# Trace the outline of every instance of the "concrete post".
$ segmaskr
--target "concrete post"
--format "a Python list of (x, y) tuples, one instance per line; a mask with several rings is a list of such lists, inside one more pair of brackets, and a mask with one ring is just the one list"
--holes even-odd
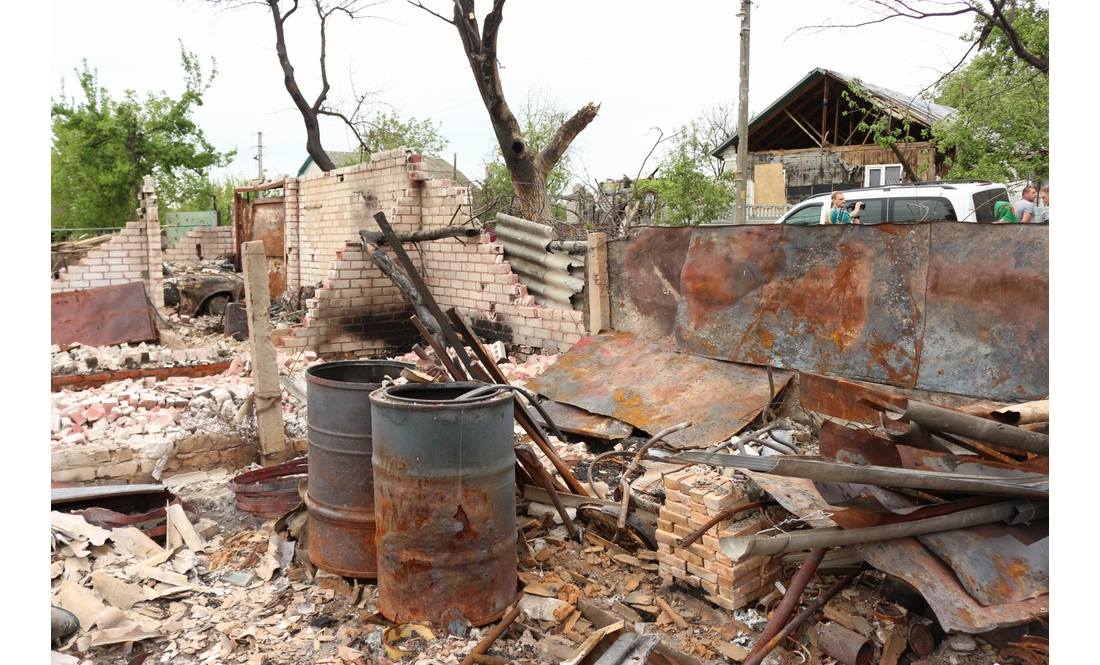
[(242, 243), (242, 262), (245, 279), (245, 290), (255, 401), (262, 461), (266, 465), (286, 461), (286, 444), (281, 401), (281, 389), (274, 346), (271, 340), (271, 330), (269, 317), (270, 295), (266, 255), (263, 240)]
[(588, 246), (586, 260), (587, 288), (588, 329), (590, 334), (598, 334), (600, 330), (610, 328), (610, 308), (607, 245), (606, 234), (593, 232), (588, 234)]
[(161, 229), (153, 177), (146, 174), (143, 178), (143, 183), (140, 194), (140, 204), (139, 213), (144, 232), (143, 239), (144, 250), (142, 276), (146, 291), (154, 307), (160, 311), (164, 310), (163, 276), (162, 268), (163, 256), (161, 248)]

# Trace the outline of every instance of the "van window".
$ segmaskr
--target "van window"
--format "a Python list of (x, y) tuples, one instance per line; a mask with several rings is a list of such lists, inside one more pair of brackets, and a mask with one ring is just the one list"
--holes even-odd
[(951, 221), (958, 221), (958, 216), (949, 200), (941, 198), (912, 197), (890, 199), (890, 221), (894, 222), (903, 223), (946, 220)]
[(817, 225), (821, 223), (822, 204), (818, 203), (805, 206), (792, 212), (785, 222), (786, 224), (797, 225)]
[(980, 223), (992, 223), (996, 221), (996, 216), (994, 210), (996, 202), (1002, 201), (1006, 202), (1010, 202), (1006, 188), (1000, 188), (976, 192), (973, 196), (974, 206), (976, 214), (976, 221)]

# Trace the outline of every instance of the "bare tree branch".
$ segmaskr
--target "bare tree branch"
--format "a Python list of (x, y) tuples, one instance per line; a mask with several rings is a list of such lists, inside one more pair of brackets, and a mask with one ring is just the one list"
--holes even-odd
[[(453, 20), (447, 21), (456, 27), (482, 100), (487, 111), (508, 172), (525, 218), (546, 223), (562, 231), (563, 226), (554, 219), (552, 206), (547, 188), (547, 176), (563, 156), (573, 140), (596, 117), (599, 107), (591, 102), (558, 127), (546, 146), (537, 154), (530, 150), (519, 123), (507, 102), (502, 87), (497, 54), (497, 41), (503, 18), (504, 0), (495, 0), (479, 31), (474, 0), (453, 0)], [(443, 16), (425, 7), (420, 0), (406, 0), (412, 4), (443, 20)]]
[[(918, 2), (907, 2), (903, 0), (863, 0), (872, 12), (878, 15), (878, 18), (850, 24), (831, 23), (800, 27), (794, 32), (858, 28), (879, 24), (895, 19), (925, 20), (923, 19), (958, 16), (970, 13), (985, 20), (988, 27), (1000, 29), (1005, 35), (1013, 52), (1022, 60), (1044, 74), (1049, 74), (1049, 58), (1032, 53), (1021, 41), (1017, 32), (1012, 26), (1012, 13), (1006, 15), (1003, 10), (1004, 0), (969, 0), (952, 3), (936, 2), (925, 2), (935, 8), (946, 7), (954, 4), (957, 9), (924, 9), (918, 6)], [(979, 43), (985, 40), (979, 38)]]

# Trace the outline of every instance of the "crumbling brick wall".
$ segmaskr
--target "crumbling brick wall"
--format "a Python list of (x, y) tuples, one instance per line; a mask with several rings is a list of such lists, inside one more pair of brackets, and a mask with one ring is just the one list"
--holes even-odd
[[(399, 291), (375, 265), (358, 241), (359, 229), (378, 230), (372, 214), (382, 209), (397, 234), (469, 223), (471, 207), (468, 188), (453, 186), (448, 179), (430, 179), (420, 168), (420, 156), (402, 149), (372, 154), (372, 161), (288, 182), (286, 223), (288, 284), (294, 289), (301, 285), (320, 285), (308, 303), (305, 322), (282, 341), (288, 349), (310, 349), (327, 356), (365, 357), (406, 350), (420, 337), (408, 319), (414, 312)], [(562, 352), (584, 336), (583, 312), (537, 306), (503, 258), (503, 247), (485, 234), (478, 237), (438, 240), (405, 247), (441, 308), (456, 307), (485, 341), (499, 340), (515, 345), (518, 355)]]
[(164, 260), (170, 262), (197, 262), (204, 259), (211, 260), (223, 257), (233, 257), (236, 252), (234, 226), (199, 226), (193, 228), (172, 247), (164, 251), (163, 256)]
[(144, 282), (146, 293), (157, 308), (164, 307), (162, 266), (162, 252), (160, 246), (160, 227), (152, 176), (145, 176), (141, 196), (141, 219), (129, 223), (113, 238), (99, 248), (90, 252), (77, 264), (60, 269), (58, 278), (51, 281), (51, 293), (68, 292), (98, 287), (123, 285), (133, 282)]

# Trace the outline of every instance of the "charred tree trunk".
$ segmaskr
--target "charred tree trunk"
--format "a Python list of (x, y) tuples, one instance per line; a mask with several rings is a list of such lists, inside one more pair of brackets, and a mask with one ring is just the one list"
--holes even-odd
[[(524, 215), (529, 220), (555, 225), (546, 183), (548, 173), (558, 162), (573, 140), (597, 115), (600, 106), (592, 103), (586, 105), (559, 127), (544, 149), (538, 152), (532, 151), (523, 137), (519, 123), (507, 104), (502, 88), (497, 59), (497, 40), (505, 0), (494, 0), (492, 11), (486, 16), (480, 35), (476, 17), (474, 0), (454, 0), (453, 20), (447, 21), (457, 28), (480, 94), (489, 116)], [(446, 18), (424, 7), (419, 1), (410, 2), (446, 21)]]
[(294, 2), (293, 6), (284, 16), (280, 13), (279, 0), (267, 0), (274, 22), (276, 37), (276, 50), (284, 75), (284, 85), (303, 118), (307, 135), (306, 148), (315, 163), (324, 171), (332, 171), (335, 167), (321, 143), (318, 117), (320, 108), (327, 96), (329, 89), (324, 63), (325, 38), (323, 20), (321, 31), (321, 70), (323, 82), (322, 90), (313, 105), (309, 104), (300, 90), (296, 81), (294, 69), (290, 62), (286, 46), (284, 32), (284, 22), (298, 9), (298, 0)]

